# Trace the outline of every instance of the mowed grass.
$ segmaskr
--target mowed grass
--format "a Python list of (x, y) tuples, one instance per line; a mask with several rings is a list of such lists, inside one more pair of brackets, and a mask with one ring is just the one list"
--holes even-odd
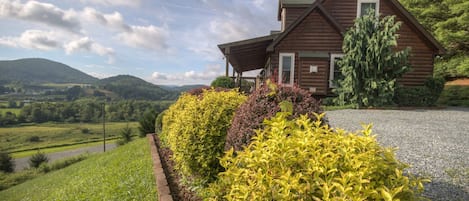
[(156, 200), (156, 186), (152, 168), (152, 163), (149, 144), (147, 138), (141, 138), (130, 143), (105, 153), (92, 156), (84, 161), (75, 164), (63, 169), (47, 174), (0, 192), (0, 200), (8, 200), (12, 201), (19, 200), (41, 201), (44, 200), (137, 200), (142, 201), (151, 200)]
[[(13, 153), (17, 152), (48, 148), (68, 146), (78, 144), (83, 144), (87, 142), (91, 142), (103, 139), (103, 133), (102, 124), (98, 123), (75, 123), (71, 124), (53, 123), (44, 123), (35, 125), (1, 128), (0, 129), (0, 149), (6, 151)], [(138, 122), (114, 122), (110, 123), (106, 123), (106, 138), (111, 138), (119, 136), (121, 130), (128, 125), (136, 135), (137, 132)]]

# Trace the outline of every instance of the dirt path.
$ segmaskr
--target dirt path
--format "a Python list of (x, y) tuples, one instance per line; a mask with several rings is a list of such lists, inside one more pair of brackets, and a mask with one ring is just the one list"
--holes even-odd
[[(47, 155), (49, 159), (49, 163), (59, 159), (76, 156), (87, 152), (92, 153), (103, 152), (103, 145), (98, 145), (96, 146), (95, 146), (80, 148), (74, 150), (70, 150), (61, 152), (58, 152), (46, 154)], [(15, 171), (23, 170), (25, 168), (29, 167), (28, 161), (30, 157), (23, 157), (25, 158), (21, 158), (15, 159)], [(106, 150), (111, 150), (115, 148), (117, 144), (114, 143), (110, 144), (106, 144)]]

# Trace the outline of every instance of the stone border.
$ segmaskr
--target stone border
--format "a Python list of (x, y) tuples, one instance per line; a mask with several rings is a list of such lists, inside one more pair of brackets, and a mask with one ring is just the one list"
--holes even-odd
[(150, 145), (151, 153), (153, 162), (153, 166), (154, 174), (156, 181), (156, 185), (158, 193), (158, 200), (161, 201), (173, 201), (169, 187), (168, 182), (163, 169), (159, 153), (157, 147), (155, 143), (155, 138), (154, 133), (150, 134), (146, 134), (149, 141)]

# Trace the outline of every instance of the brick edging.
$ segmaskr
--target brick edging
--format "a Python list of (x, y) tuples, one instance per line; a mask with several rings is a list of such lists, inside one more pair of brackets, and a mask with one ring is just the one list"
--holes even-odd
[(155, 142), (155, 138), (154, 133), (150, 134), (146, 134), (149, 141), (150, 145), (151, 152), (153, 164), (154, 175), (155, 177), (158, 196), (158, 200), (161, 201), (173, 201), (167, 180), (164, 172), (159, 154)]

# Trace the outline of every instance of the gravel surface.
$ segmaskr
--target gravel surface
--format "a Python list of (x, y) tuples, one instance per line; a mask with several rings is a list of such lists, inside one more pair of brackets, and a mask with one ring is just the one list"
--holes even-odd
[[(49, 163), (50, 163), (59, 159), (76, 156), (87, 152), (91, 153), (102, 152), (103, 150), (103, 145), (99, 145), (97, 146), (87, 147), (71, 150), (46, 154), (47, 155), (49, 159)], [(23, 157), (25, 158), (21, 158), (15, 159), (15, 171), (19, 171), (24, 169), (25, 168), (29, 167), (29, 163), (28, 162), (30, 157)], [(106, 150), (110, 150), (115, 148), (117, 144), (113, 143), (110, 143), (112, 144), (106, 144)]]
[(450, 201), (454, 200), (469, 201), (469, 108), (449, 108), (442, 110), (346, 110), (328, 111), (326, 115), (332, 127), (337, 127), (352, 131), (362, 130), (361, 123), (368, 124), (373, 122), (373, 133), (377, 135), (377, 139), (380, 144), (387, 147), (394, 147), (399, 149), (396, 152), (398, 159), (411, 165), (410, 172), (416, 174), (431, 177), (432, 182), (426, 185), (424, 195), (432, 200), (439, 201)]

